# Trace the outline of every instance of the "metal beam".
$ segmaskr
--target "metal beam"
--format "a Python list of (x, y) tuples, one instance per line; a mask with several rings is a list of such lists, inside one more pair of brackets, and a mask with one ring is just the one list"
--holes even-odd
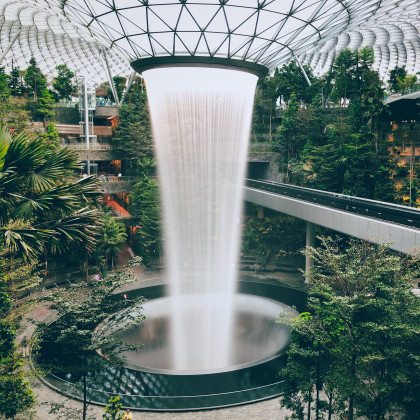
[(124, 102), (125, 98), (133, 83), (135, 79), (136, 73), (137, 75), (136, 71), (133, 71), (131, 74), (130, 78), (126, 86), (125, 92), (124, 90), (120, 103), (121, 106)]
[[(86, 148), (89, 149), (90, 144), (89, 131), (89, 119), (88, 100), (87, 79), (87, 77), (83, 77), (83, 93), (84, 115), (84, 132), (86, 144)], [(90, 161), (88, 160), (86, 161), (87, 167), (87, 174), (90, 175)]]
[(21, 32), (22, 29), (19, 29), (13, 36), (6, 48), (0, 57), (0, 63), (1, 63), (13, 45), (19, 36)]
[(105, 65), (106, 63), (108, 77), (111, 89), (115, 100), (118, 107), (120, 106), (120, 102), (118, 96), (114, 81), (112, 77), (111, 69), (109, 63), (107, 54), (107, 50), (104, 48), (102, 48), (102, 52), (105, 60)]
[(295, 60), (299, 66), (309, 86), (311, 86), (312, 85), (309, 79), (305, 70), (297, 56), (293, 55), (293, 56)]

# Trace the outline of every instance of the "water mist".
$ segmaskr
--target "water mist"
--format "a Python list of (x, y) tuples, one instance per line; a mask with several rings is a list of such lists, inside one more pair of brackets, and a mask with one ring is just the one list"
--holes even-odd
[(172, 365), (178, 371), (185, 371), (221, 369), (230, 366), (233, 347), (231, 341), (234, 319), (233, 298), (235, 293), (239, 253), (243, 190), (254, 95), (257, 76), (239, 71), (215, 68), (184, 67), (150, 69), (143, 73), (147, 87), (158, 165), (164, 226), (165, 252), (168, 266), (171, 319), (171, 338), (174, 351)]

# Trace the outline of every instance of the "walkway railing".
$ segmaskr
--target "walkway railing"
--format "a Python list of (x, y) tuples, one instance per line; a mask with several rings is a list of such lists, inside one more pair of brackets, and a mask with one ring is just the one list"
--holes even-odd
[(420, 83), (417, 82), (412, 85), (411, 85), (399, 92), (393, 93), (395, 94), (386, 95), (384, 99), (385, 99), (385, 103), (386, 102), (398, 99), (406, 95), (412, 94), (418, 92), (420, 92)]
[[(111, 392), (90, 388), (88, 390), (88, 399), (96, 403), (103, 405), (107, 404), (111, 396), (118, 395), (123, 406), (138, 410), (168, 411), (201, 410), (211, 408), (216, 408), (225, 407), (263, 400), (280, 395), (283, 391), (284, 380), (268, 385), (235, 391), (215, 394), (178, 396), (125, 394)], [(73, 398), (82, 399), (82, 391), (80, 385), (72, 383), (50, 374), (44, 379), (49, 385), (63, 393)]]
[(124, 182), (122, 181), (129, 182), (134, 182), (138, 179), (137, 178), (133, 176), (124, 176), (118, 177), (118, 175), (110, 174), (102, 174), (97, 176), (100, 182)]
[(73, 143), (63, 143), (62, 146), (74, 150), (111, 150), (113, 146), (109, 143), (102, 143), (90, 144), (88, 149), (86, 143), (81, 143), (75, 142)]

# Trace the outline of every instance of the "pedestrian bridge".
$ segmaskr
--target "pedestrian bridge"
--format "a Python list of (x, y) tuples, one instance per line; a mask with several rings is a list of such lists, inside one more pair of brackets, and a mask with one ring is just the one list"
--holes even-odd
[(307, 245), (313, 245), (313, 225), (319, 225), (341, 233), (379, 244), (390, 241), (390, 248), (405, 253), (412, 253), (416, 247), (420, 250), (420, 210), (414, 208), (323, 191), (273, 182), (247, 179), (245, 190), (245, 200), (270, 209), (298, 218), (307, 222)]

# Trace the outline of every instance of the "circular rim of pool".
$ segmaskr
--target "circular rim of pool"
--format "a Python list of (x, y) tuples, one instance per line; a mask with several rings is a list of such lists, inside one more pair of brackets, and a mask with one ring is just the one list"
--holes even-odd
[[(226, 407), (250, 403), (276, 397), (282, 393), (283, 382), (278, 373), (286, 364), (286, 348), (280, 355), (262, 363), (252, 366), (225, 372), (194, 375), (185, 375), (152, 373), (123, 368), (124, 374), (133, 380), (136, 385), (128, 389), (121, 388), (107, 388), (106, 382), (97, 387), (90, 390), (89, 399), (95, 404), (106, 405), (111, 396), (119, 395), (123, 406), (142, 411), (192, 411)], [(241, 276), (239, 283), (239, 292), (269, 298), (290, 306), (294, 306), (300, 312), (304, 309), (306, 302), (306, 292), (279, 284), (258, 281), (250, 276)], [(48, 386), (75, 399), (82, 399), (75, 390), (69, 391), (73, 384), (64, 377), (60, 377), (50, 374), (44, 380)], [(151, 300), (165, 295), (164, 285), (157, 285), (123, 292), (142, 295)], [(146, 383), (150, 387), (146, 390), (142, 388)], [(116, 373), (114, 368), (114, 375), (121, 375), (121, 370)], [(111, 386), (113, 381), (111, 377)]]

